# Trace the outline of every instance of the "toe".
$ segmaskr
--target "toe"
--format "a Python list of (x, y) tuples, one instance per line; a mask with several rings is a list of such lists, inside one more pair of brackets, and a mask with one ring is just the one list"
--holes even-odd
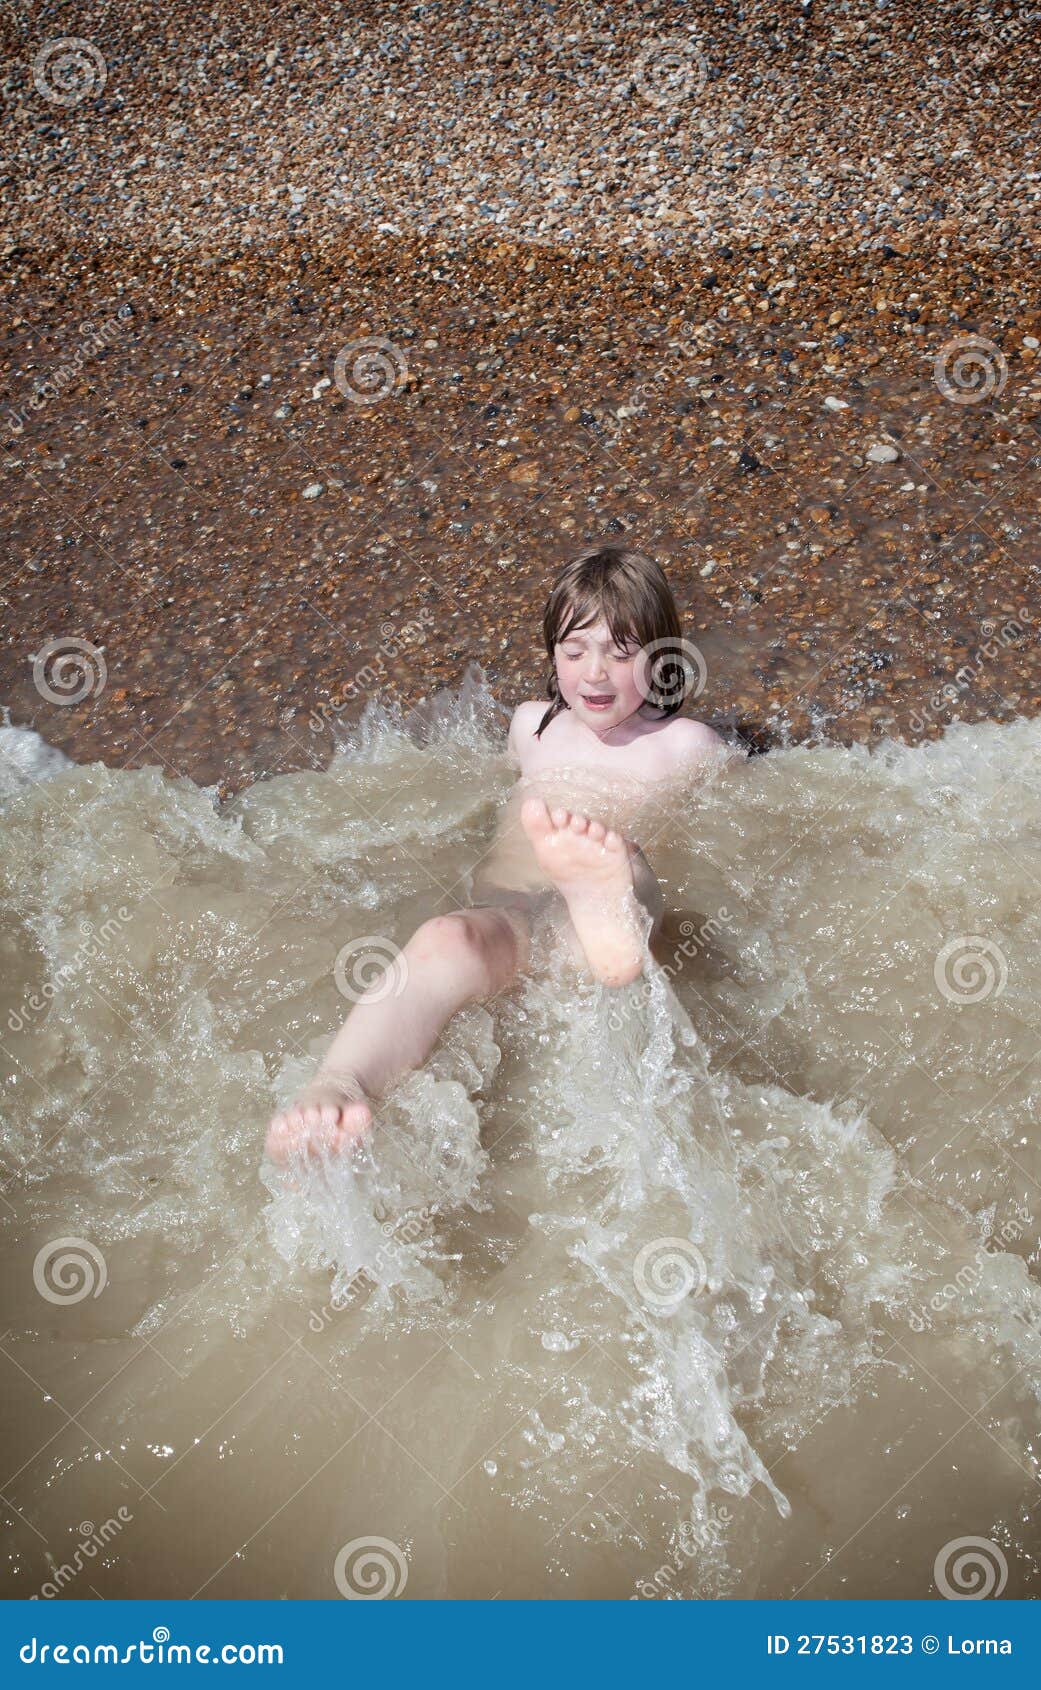
[(365, 1103), (357, 1103), (346, 1108), (342, 1113), (341, 1128), (346, 1141), (355, 1142), (363, 1136), (371, 1123), (371, 1112)]
[(569, 822), (570, 812), (565, 808), (556, 808), (551, 813), (551, 819), (554, 826), (558, 829), (562, 829), (567, 827)]
[(571, 831), (577, 834), (581, 834), (585, 833), (589, 826), (589, 819), (585, 816), (577, 813), (571, 815), (570, 825)]
[(606, 830), (603, 824), (595, 820), (589, 822), (588, 836), (592, 841), (598, 844), (602, 844), (605, 838)]
[(541, 798), (530, 798), (524, 801), (521, 810), (521, 820), (526, 829), (531, 832), (544, 833), (550, 830), (551, 822), (547, 806)]
[(321, 1106), (320, 1113), (320, 1124), (323, 1129), (330, 1129), (335, 1127), (339, 1124), (340, 1110), (338, 1106), (330, 1102)]
[[(265, 1142), (265, 1149), (267, 1154), (272, 1160), (282, 1162), (287, 1159), (291, 1142), (291, 1138), (283, 1115), (270, 1125)], [(275, 1123), (282, 1122), (281, 1126)]]

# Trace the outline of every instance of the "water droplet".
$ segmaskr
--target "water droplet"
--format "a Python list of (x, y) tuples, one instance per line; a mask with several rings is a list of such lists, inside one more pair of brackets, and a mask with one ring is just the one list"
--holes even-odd
[(544, 1332), (541, 1336), (541, 1342), (544, 1349), (553, 1352), (559, 1352), (568, 1351), (578, 1347), (579, 1342), (577, 1338), (569, 1339), (566, 1334), (558, 1331)]

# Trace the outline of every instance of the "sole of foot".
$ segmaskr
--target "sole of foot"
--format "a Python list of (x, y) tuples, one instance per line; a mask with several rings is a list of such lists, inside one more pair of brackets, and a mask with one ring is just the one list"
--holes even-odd
[(317, 1080), (306, 1088), (290, 1107), (276, 1114), (270, 1122), (265, 1147), (270, 1158), (277, 1162), (287, 1162), (295, 1151), (315, 1155), (346, 1150), (363, 1139), (372, 1125), (372, 1108), (359, 1089), (349, 1089), (328, 1081)]
[(527, 799), (521, 808), (521, 821), (541, 868), (562, 893), (589, 967), (597, 979), (611, 987), (629, 984), (643, 971), (643, 943), (635, 913), (632, 870), (626, 841), (616, 832), (582, 814), (561, 808), (550, 811), (543, 799)]

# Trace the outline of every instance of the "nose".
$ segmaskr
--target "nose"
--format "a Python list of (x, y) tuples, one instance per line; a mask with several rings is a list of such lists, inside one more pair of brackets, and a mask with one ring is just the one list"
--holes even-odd
[(587, 667), (587, 679), (591, 681), (606, 677), (606, 667), (602, 655), (594, 649), (590, 655)]

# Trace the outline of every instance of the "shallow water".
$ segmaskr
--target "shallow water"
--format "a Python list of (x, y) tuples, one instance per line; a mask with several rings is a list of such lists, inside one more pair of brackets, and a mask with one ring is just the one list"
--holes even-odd
[(261, 1157), (265, 1119), (311, 1071), (350, 997), (425, 917), (463, 904), (513, 777), (502, 754), (507, 716), (476, 674), (410, 719), (372, 706), (327, 770), (263, 780), (231, 801), (158, 772), (72, 766), (17, 729), (1, 731), (4, 1381), (7, 1594), (203, 1597), (920, 1597), (998, 1583), (1005, 1597), (1039, 1595), (1037, 1476), (1041, 1381), (1038, 842), (1041, 831), (1041, 723), (955, 725), (933, 744), (785, 749), (723, 769), (641, 839), (674, 913), (642, 981), (615, 993), (585, 981), (545, 920), (527, 973), (507, 995), (459, 1015), (427, 1067), (402, 1083), (381, 1108), (371, 1145), (353, 1160), (278, 1171)]

